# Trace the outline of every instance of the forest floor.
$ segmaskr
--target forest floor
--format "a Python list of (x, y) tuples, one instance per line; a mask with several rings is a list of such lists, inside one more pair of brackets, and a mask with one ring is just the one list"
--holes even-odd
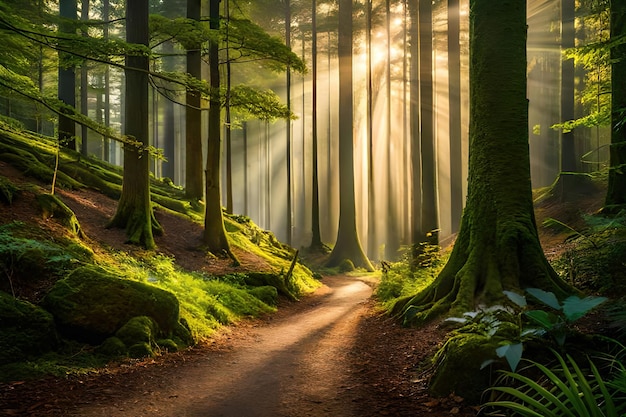
[[(453, 395), (440, 399), (430, 397), (426, 390), (428, 372), (419, 374), (417, 370), (444, 341), (446, 332), (435, 323), (420, 329), (405, 328), (379, 311), (372, 297), (372, 279), (344, 276), (323, 277), (321, 289), (297, 302), (281, 301), (278, 313), (261, 318), (243, 321), (220, 332), (209, 341), (185, 351), (143, 360), (127, 360), (85, 375), (0, 384), (0, 415), (5, 416), (234, 416), (241, 417), (264, 416), (339, 416), (475, 416), (478, 408)], [(199, 243), (201, 226), (159, 210), (156, 215), (167, 234), (156, 239), (159, 251), (174, 257), (181, 267), (219, 274), (236, 271), (257, 270), (263, 266), (255, 255), (236, 252), (243, 265), (234, 270), (230, 261), (207, 258), (194, 249)], [(93, 190), (58, 191), (64, 200), (75, 212), (83, 230), (94, 245), (128, 251), (136, 250), (124, 243), (124, 230), (103, 228), (115, 209), (116, 202)], [(51, 230), (57, 226), (42, 219), (26, 195), (14, 202), (11, 209), (0, 212), (0, 224), (15, 220), (40, 222), (42, 229)], [(562, 250), (563, 238), (546, 233), (541, 239), (547, 254), (552, 257)], [(589, 201), (570, 208), (577, 213), (596, 211), (599, 199), (590, 195)], [(11, 167), (0, 162), (0, 173), (15, 182), (25, 181)], [(547, 206), (538, 211), (538, 216), (552, 216), (563, 207)]]

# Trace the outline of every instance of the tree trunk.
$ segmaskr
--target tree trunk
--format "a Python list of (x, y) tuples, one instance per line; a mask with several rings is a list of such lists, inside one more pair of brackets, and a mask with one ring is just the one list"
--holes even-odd
[(555, 292), (559, 297), (571, 290), (555, 273), (545, 258), (538, 239), (532, 200), (528, 143), (528, 103), (526, 97), (526, 0), (512, 0), (495, 2), (491, 0), (470, 0), (470, 44), (471, 52), (470, 75), (470, 148), (468, 197), (458, 237), (449, 261), (433, 283), (413, 298), (399, 300), (393, 311), (404, 313), (406, 322), (420, 323), (445, 313), (456, 314), (474, 310), (478, 304), (491, 305), (502, 300), (504, 290), (512, 290), (532, 286)]
[[(58, 98), (64, 103), (69, 106), (76, 107), (76, 90), (75, 67), (67, 64), (69, 57), (68, 53), (59, 52), (58, 83)], [(76, 123), (70, 118), (60, 113), (58, 121), (58, 139), (61, 145), (76, 151)], [(76, 20), (77, 16), (77, 0), (61, 0), (59, 4), (59, 13), (62, 18)], [(62, 22), (59, 26), (60, 32), (73, 33), (74, 29), (73, 25)], [(68, 110), (61, 113), (72, 113)], [(65, 45), (66, 49), (69, 46)]]
[(451, 230), (453, 234), (458, 231), (462, 214), (463, 206), (462, 144), (461, 111), (461, 64), (460, 41), (460, 7), (459, 0), (448, 0), (448, 57), (449, 79), (449, 118), (450, 150), (450, 177), (451, 199)]
[(432, 5), (431, 1), (419, 1), (419, 42), (420, 46), (419, 61), (420, 84), (421, 146), (422, 170), (422, 181), (421, 188), (422, 192), (421, 207), (422, 212), (420, 229), (416, 232), (420, 235), (420, 240), (413, 243), (421, 243), (438, 244), (439, 217), (438, 212), (437, 179), (437, 172), (433, 88), (433, 64), (432, 60), (433, 50), (433, 36)]
[[(109, 225), (126, 229), (128, 242), (141, 245), (151, 250), (155, 245), (153, 233), (162, 233), (161, 227), (154, 217), (150, 199), (149, 166), (150, 157), (143, 147), (149, 146), (148, 107), (148, 79), (149, 61), (147, 56), (136, 56), (126, 55), (125, 80), (125, 119), (124, 134), (140, 143), (142, 148), (127, 144), (124, 147), (124, 160), (122, 192), (115, 215)], [(148, 22), (148, 0), (135, 0), (126, 7), (126, 42), (148, 46), (149, 37)]]
[[(88, 71), (87, 60), (84, 60), (81, 67), (80, 88), (80, 106), (81, 114), (88, 117), (89, 113), (88, 108), (88, 99), (89, 95), (88, 90)], [(88, 127), (84, 123), (81, 127), (81, 153), (84, 157), (88, 155)], [(83, 21), (89, 20), (89, 0), (82, 0), (81, 19)], [(83, 36), (88, 37), (88, 33), (83, 31)]]
[(376, 217), (376, 189), (374, 181), (374, 165), (375, 161), (373, 136), (373, 83), (372, 70), (373, 66), (372, 49), (372, 0), (368, 0), (366, 12), (366, 40), (367, 62), (366, 70), (367, 94), (367, 111), (366, 118), (368, 157), (368, 223), (367, 252), (370, 257), (377, 255), (378, 239), (377, 240), (376, 224), (378, 220)]
[[(286, 171), (287, 186), (286, 195), (287, 199), (286, 204), (286, 234), (287, 244), (291, 245), (292, 241), (292, 169), (291, 165), (292, 161), (292, 157), (291, 118), (286, 118), (286, 153), (285, 157), (286, 161)], [(285, 41), (287, 46), (291, 49), (291, 7), (290, 0), (285, 0)], [(286, 104), (289, 111), (291, 111), (291, 70), (289, 65), (287, 65), (286, 72)]]
[(318, 156), (317, 99), (317, 75), (318, 71), (317, 64), (317, 0), (312, 0), (312, 16), (311, 20), (312, 28), (312, 55), (311, 59), (312, 71), (312, 164), (312, 237), (310, 247), (313, 250), (320, 250), (324, 247), (321, 239), (320, 222), (319, 185)]
[(373, 272), (373, 266), (363, 252), (358, 236), (356, 225), (356, 216), (353, 147), (353, 119), (352, 44), (352, 0), (339, 0), (339, 21), (338, 44), (339, 66), (339, 116), (340, 202), (339, 224), (336, 242), (327, 262), (327, 266), (337, 266), (347, 260), (351, 261), (355, 267), (361, 267)]
[[(201, 97), (199, 92), (191, 91), (187, 91), (186, 96), (186, 141), (185, 190), (186, 198), (193, 200), (202, 200), (204, 196), (203, 181), (202, 140)], [(198, 79), (202, 78), (201, 44), (197, 44), (194, 48), (187, 51), (187, 73)], [(201, 0), (187, 0), (187, 18), (199, 21), (201, 16)]]
[[(232, 258), (237, 265), (239, 263), (230, 248), (224, 225), (221, 200), (220, 179), (221, 131), (220, 127), (221, 105), (219, 91), (220, 85), (219, 62), (219, 43), (213, 39), (209, 43), (209, 58), (211, 94), (209, 100), (209, 137), (207, 147), (206, 174), (205, 183), (206, 206), (205, 215), (205, 227), (203, 235), (203, 242), (207, 245), (207, 249), (215, 255), (226, 255)], [(210, 0), (210, 29), (219, 30), (219, 0)]]
[[(574, 131), (561, 133), (561, 148), (560, 191), (562, 199), (567, 200), (572, 193), (576, 190), (577, 178), (583, 178), (574, 174), (577, 170), (576, 145)], [(562, 60), (561, 81), (561, 120), (566, 121), (575, 119), (574, 105), (575, 97), (575, 69), (574, 58)], [(561, 0), (561, 48), (564, 51), (575, 46), (575, 4), (574, 0)]]
[[(612, 65), (611, 70), (612, 97), (610, 163), (609, 177), (607, 193), (605, 204), (605, 211), (617, 213), (626, 206), (626, 43), (621, 43), (611, 50)], [(618, 0), (612, 0), (611, 5), (611, 39), (626, 38), (626, 2)]]

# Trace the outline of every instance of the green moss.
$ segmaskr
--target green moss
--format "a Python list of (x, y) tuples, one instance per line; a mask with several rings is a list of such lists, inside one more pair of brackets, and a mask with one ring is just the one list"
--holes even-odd
[(481, 364), (487, 360), (496, 358), (495, 350), (498, 346), (496, 339), (488, 338), (484, 336), (470, 333), (456, 335), (447, 340), (443, 347), (437, 352), (433, 360), (435, 364), (435, 372), (430, 381), (429, 390), (433, 395), (440, 397), (447, 396), (451, 393), (455, 393), (472, 403), (478, 403), (484, 390), (490, 386), (490, 372), (489, 367), (481, 370)]
[(271, 306), (276, 306), (278, 303), (278, 293), (276, 288), (272, 286), (259, 286), (261, 287), (256, 287), (249, 290), (250, 294), (251, 294), (260, 300), (264, 303)]
[(144, 342), (149, 344), (153, 342), (155, 337), (158, 333), (158, 326), (150, 317), (144, 316), (138, 316), (132, 318), (116, 332), (115, 336), (123, 342), (127, 346), (131, 346), (137, 343)]
[(3, 203), (11, 204), (13, 200), (19, 193), (20, 189), (8, 179), (6, 177), (0, 176), (0, 201), (5, 202)]
[(156, 344), (161, 351), (174, 352), (178, 351), (179, 350), (179, 346), (178, 345), (174, 340), (170, 339), (161, 339), (156, 341)]
[(154, 352), (150, 344), (145, 342), (141, 342), (133, 345), (128, 348), (128, 354), (131, 358), (135, 358), (139, 359), (141, 358), (154, 356)]
[(344, 259), (338, 266), (338, 268), (341, 273), (345, 273), (350, 272), (355, 270), (355, 267), (353, 262), (349, 259)]
[(0, 291), (0, 365), (23, 360), (32, 355), (40, 354), (54, 349), (58, 344), (57, 336), (52, 315), (46, 311), (28, 302), (15, 299), (10, 295)]
[(65, 334), (78, 340), (99, 343), (113, 334), (132, 318), (138, 316), (149, 316), (155, 321), (164, 334), (170, 334), (177, 328), (179, 316), (179, 304), (175, 296), (169, 292), (143, 283), (119, 278), (101, 269), (93, 267), (80, 267), (70, 273), (67, 278), (58, 281), (44, 299), (44, 305), (54, 316), (60, 328)]
[(96, 352), (102, 355), (109, 357), (116, 357), (125, 356), (127, 353), (127, 348), (123, 341), (116, 337), (109, 337), (99, 346), (97, 347)]
[(82, 237), (83, 235), (79, 222), (72, 210), (55, 195), (47, 194), (37, 194), (37, 200), (43, 215), (44, 219), (54, 218), (59, 220), (61, 224), (68, 228), (68, 230), (76, 236)]

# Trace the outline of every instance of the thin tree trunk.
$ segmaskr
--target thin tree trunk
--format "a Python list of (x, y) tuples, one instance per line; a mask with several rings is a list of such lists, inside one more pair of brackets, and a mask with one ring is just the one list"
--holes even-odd
[[(607, 211), (618, 213), (626, 204), (626, 43), (621, 43), (613, 48), (611, 52), (612, 63), (611, 70), (612, 98), (610, 164), (607, 194), (605, 203)], [(611, 0), (611, 39), (626, 38), (626, 3), (619, 0)]]
[[(202, 200), (204, 196), (203, 179), (202, 142), (201, 96), (199, 92), (188, 90), (186, 94), (186, 142), (185, 159), (186, 163), (185, 168), (185, 192), (186, 198), (193, 200)], [(202, 78), (201, 44), (197, 44), (191, 49), (187, 51), (187, 73), (198, 79)], [(201, 0), (187, 0), (187, 18), (199, 21), (201, 17)]]
[(427, 242), (431, 244), (438, 244), (438, 232), (439, 228), (438, 209), (437, 181), (436, 143), (434, 123), (433, 76), (433, 64), (432, 60), (433, 46), (432, 2), (428, 1), (419, 1), (420, 43), (420, 97), (421, 131), (422, 181), (422, 205), (421, 242)]
[[(292, 169), (291, 165), (292, 161), (292, 157), (291, 118), (286, 118), (286, 168), (287, 190), (286, 213), (286, 244), (291, 245), (292, 241)], [(287, 46), (291, 48), (291, 9), (290, 0), (285, 0), (285, 41)], [(286, 72), (286, 101), (287, 109), (291, 112), (291, 70), (289, 65), (287, 65)]]
[(450, 146), (450, 178), (451, 200), (451, 233), (457, 232), (460, 224), (463, 209), (462, 142), (461, 119), (461, 64), (460, 41), (460, 7), (459, 0), (448, 0), (448, 57), (449, 79), (449, 124)]
[[(89, 113), (88, 108), (88, 68), (86, 60), (81, 64), (80, 91), (80, 109), (82, 114), (88, 117)], [(82, 123), (81, 128), (81, 153), (84, 157), (88, 155), (88, 127)], [(82, 0), (81, 19), (83, 21), (89, 20), (89, 0)], [(83, 32), (82, 36), (88, 37), (88, 33)]]
[(321, 239), (320, 222), (319, 184), (318, 149), (318, 136), (317, 97), (318, 88), (317, 79), (318, 68), (317, 67), (317, 0), (312, 0), (312, 59), (312, 154), (312, 237), (310, 249), (320, 249), (324, 246)]
[[(574, 131), (561, 133), (561, 194), (562, 198), (567, 199), (575, 187), (576, 179), (573, 173), (577, 171), (576, 145)], [(575, 97), (575, 69), (574, 58), (569, 59), (563, 59), (561, 73), (561, 120), (564, 121), (575, 119), (574, 105)], [(564, 51), (575, 46), (575, 4), (574, 0), (561, 0), (561, 48)]]
[(366, 40), (367, 60), (366, 71), (367, 93), (367, 110), (366, 119), (368, 158), (368, 252), (369, 257), (377, 255), (378, 238), (377, 234), (376, 201), (377, 194), (374, 179), (375, 162), (373, 132), (373, 91), (372, 68), (373, 64), (372, 53), (372, 0), (368, 0), (366, 12)]
[[(58, 83), (58, 98), (64, 103), (69, 106), (76, 107), (76, 87), (75, 70), (74, 66), (66, 64), (69, 58), (67, 53), (59, 52)], [(58, 128), (58, 138), (60, 143), (69, 149), (76, 150), (76, 126), (75, 121), (63, 114), (72, 111), (68, 110), (63, 112), (59, 115)], [(76, 20), (77, 16), (77, 0), (61, 0), (59, 3), (59, 13), (62, 18)], [(61, 32), (71, 33), (74, 29), (73, 25), (63, 22), (58, 26)]]
[[(220, 128), (221, 102), (219, 94), (220, 83), (219, 64), (219, 46), (217, 40), (209, 40), (209, 47), (210, 86), (211, 90), (209, 101), (209, 138), (207, 146), (207, 151), (205, 187), (206, 202), (205, 221), (205, 227), (203, 235), (203, 240), (209, 251), (215, 255), (227, 255), (238, 265), (238, 261), (232, 252), (227, 238), (223, 219), (221, 199), (220, 180), (221, 129)], [(210, 0), (210, 29), (219, 30), (219, 0)]]

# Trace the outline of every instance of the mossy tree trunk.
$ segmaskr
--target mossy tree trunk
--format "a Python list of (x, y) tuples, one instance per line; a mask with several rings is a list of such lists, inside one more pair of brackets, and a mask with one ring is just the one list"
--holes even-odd
[(447, 264), (433, 283), (415, 297), (399, 301), (395, 307), (396, 312), (402, 312), (407, 321), (419, 323), (448, 312), (455, 314), (474, 310), (478, 304), (490, 305), (502, 300), (502, 291), (524, 287), (538, 287), (562, 295), (568, 291), (568, 286), (560, 280), (545, 258), (538, 238), (532, 201), (528, 141), (528, 106), (526, 95), (526, 0), (471, 0), (470, 5), (470, 146), (468, 198), (456, 244)]
[[(162, 229), (154, 217), (150, 197), (149, 168), (149, 155), (143, 147), (148, 145), (149, 130), (148, 125), (148, 78), (149, 62), (147, 56), (126, 56), (125, 84), (125, 121), (124, 134), (138, 142), (139, 147), (129, 144), (124, 144), (124, 165), (122, 191), (116, 213), (108, 226), (126, 228), (128, 241), (132, 243), (142, 245), (149, 249), (155, 248), (154, 233), (161, 233)], [(148, 0), (135, 0), (126, 7), (127, 42), (144, 45), (148, 45)]]
[[(612, 64), (611, 69), (612, 99), (610, 162), (610, 168), (607, 194), (605, 204), (607, 212), (618, 212), (626, 206), (626, 44), (622, 43), (613, 47), (611, 51)], [(611, 0), (611, 39), (615, 40), (626, 37), (626, 3), (622, 0)]]
[[(216, 255), (225, 254), (232, 258), (234, 262), (239, 264), (231, 250), (224, 226), (221, 201), (220, 178), (220, 163), (221, 141), (220, 125), (221, 105), (219, 93), (220, 82), (219, 65), (219, 46), (217, 40), (210, 40), (209, 45), (209, 61), (211, 94), (209, 100), (209, 119), (208, 123), (209, 133), (207, 152), (205, 186), (206, 205), (205, 210), (205, 227), (203, 235), (203, 241), (210, 252)], [(210, 0), (210, 29), (219, 30), (219, 0)]]
[(352, 0), (339, 0), (339, 20), (338, 43), (339, 68), (339, 148), (340, 170), (339, 174), (340, 186), (340, 207), (338, 232), (336, 242), (326, 264), (331, 267), (340, 265), (344, 260), (350, 260), (356, 266), (372, 271), (373, 267), (363, 251), (358, 236), (356, 225), (356, 211), (354, 181), (353, 136), (352, 54)]

